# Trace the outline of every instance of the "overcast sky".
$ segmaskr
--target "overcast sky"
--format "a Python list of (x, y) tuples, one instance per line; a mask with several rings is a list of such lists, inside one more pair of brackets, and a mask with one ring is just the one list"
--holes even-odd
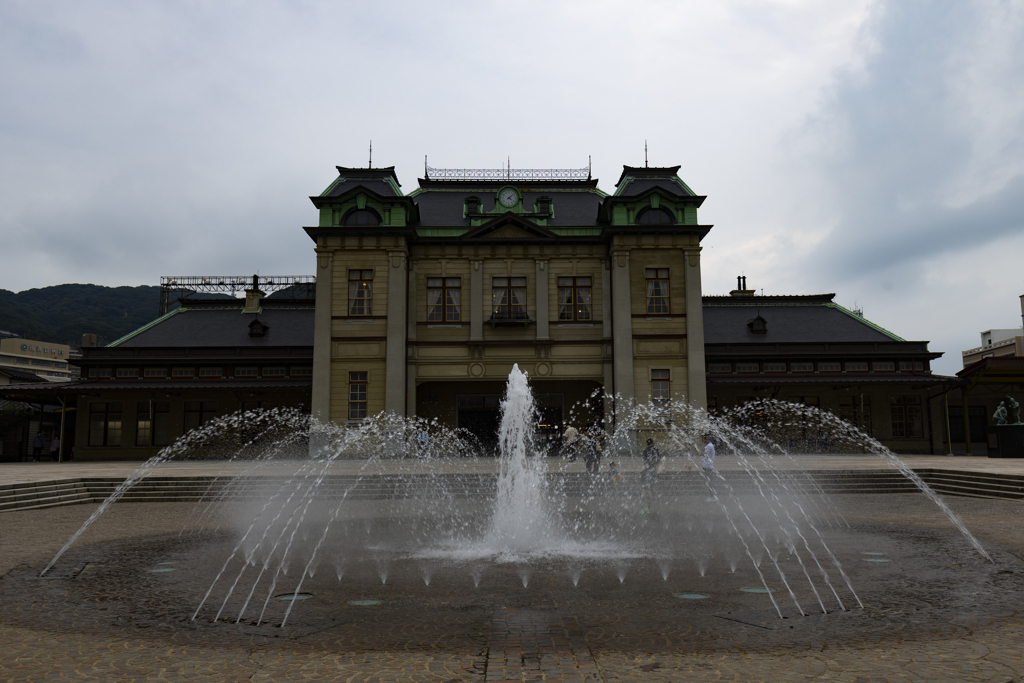
[(320, 193), (335, 177), (334, 165), (364, 165), (372, 138), (375, 165), (395, 165), (405, 191), (414, 190), (426, 154), (437, 167), (499, 167), (508, 156), (516, 168), (582, 167), (592, 154), (595, 175), (610, 193), (623, 164), (642, 165), (645, 139), (652, 165), (681, 165), (680, 175), (697, 192), (708, 196), (699, 218), (716, 226), (704, 242), (704, 292), (726, 294), (741, 271), (764, 294), (836, 292), (839, 304), (863, 307), (866, 317), (907, 339), (923, 339), (947, 354), (935, 367), (945, 374), (960, 368), (960, 350), (978, 345), (979, 331), (1019, 325), (1024, 270), (1024, 1), (858, 1), (474, 2), (13, 2), (0, 2), (0, 288), (16, 291), (62, 283), (158, 284), (160, 274), (308, 274), (313, 272), (312, 243), (300, 228), (317, 220), (308, 196)]

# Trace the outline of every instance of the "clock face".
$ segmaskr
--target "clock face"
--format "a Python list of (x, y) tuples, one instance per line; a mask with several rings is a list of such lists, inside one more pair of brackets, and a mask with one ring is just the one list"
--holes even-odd
[(499, 200), (503, 206), (510, 207), (514, 206), (518, 201), (518, 196), (514, 189), (506, 188), (499, 193)]

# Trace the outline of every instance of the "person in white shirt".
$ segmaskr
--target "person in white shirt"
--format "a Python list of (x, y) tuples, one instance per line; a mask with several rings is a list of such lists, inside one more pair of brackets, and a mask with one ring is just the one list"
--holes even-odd
[(713, 471), (715, 458), (716, 455), (714, 446), (709, 436), (705, 435), (703, 437), (704, 445), (704, 456), (702, 462), (703, 469), (709, 471)]
[(715, 449), (709, 435), (704, 435), (702, 439), (705, 445), (703, 450), (704, 456), (702, 462), (703, 471), (707, 477), (707, 483), (711, 494), (704, 502), (717, 502), (717, 497), (712, 484), (712, 477), (714, 473)]

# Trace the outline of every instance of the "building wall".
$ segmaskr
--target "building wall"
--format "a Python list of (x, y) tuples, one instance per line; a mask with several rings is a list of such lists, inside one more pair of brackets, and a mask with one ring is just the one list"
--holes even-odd
[[(101, 460), (145, 460), (160, 452), (164, 445), (138, 445), (139, 403), (169, 402), (169, 443), (173, 442), (185, 433), (185, 404), (192, 401), (217, 402), (216, 416), (222, 416), (241, 411), (244, 404), (260, 403), (263, 408), (281, 407), (300, 408), (309, 402), (308, 392), (282, 391), (267, 391), (256, 394), (231, 391), (195, 391), (181, 390), (170, 392), (171, 387), (165, 387), (163, 391), (155, 393), (150, 391), (130, 391), (104, 392), (100, 389), (78, 397), (74, 416), (75, 422), (74, 460), (78, 461)], [(122, 403), (121, 437), (119, 446), (89, 446), (91, 408), (93, 403)], [(241, 435), (242, 423), (235, 429), (225, 433)], [(226, 443), (237, 448), (241, 442), (237, 439)], [(65, 460), (71, 455), (65, 450)]]
[[(698, 245), (695, 236), (660, 235), (622, 238), (614, 248), (632, 255), (627, 282), (629, 312), (621, 322), (613, 319), (607, 246), (599, 243), (537, 244), (523, 243), (415, 244), (407, 252), (402, 237), (320, 237), (317, 254), (330, 253), (332, 290), (329, 416), (333, 422), (342, 423), (349, 419), (349, 372), (368, 372), (367, 415), (387, 410), (414, 415), (418, 403), (413, 393), (423, 382), (505, 381), (514, 363), (537, 380), (584, 380), (608, 386), (614, 363), (612, 325), (622, 325), (628, 336), (626, 352), (633, 380), (627, 387), (615, 386), (614, 391), (645, 400), (650, 394), (650, 369), (669, 369), (673, 397), (690, 398), (685, 261)], [(528, 324), (490, 325), (495, 278), (526, 278)], [(591, 277), (592, 320), (583, 323), (558, 321), (558, 277)], [(461, 320), (456, 323), (427, 321), (427, 279), (461, 277)], [(373, 269), (372, 319), (360, 320), (348, 315), (348, 270)], [(670, 316), (647, 316), (645, 267), (670, 268)], [(397, 381), (402, 396), (390, 403), (387, 395)], [(401, 310), (392, 311), (399, 286)], [(409, 267), (394, 268), (396, 259)], [(402, 322), (397, 328), (389, 327), (396, 319)]]
[[(777, 390), (752, 387), (733, 387), (711, 386), (709, 402), (714, 407), (712, 412), (720, 412), (739, 405), (750, 399), (767, 398), (796, 403), (814, 405), (815, 400), (819, 409), (837, 415), (842, 413), (841, 398), (853, 399), (859, 406), (862, 395), (870, 405), (869, 418), (861, 424), (859, 419), (855, 426), (861, 427), (884, 446), (897, 453), (922, 454), (943, 452), (945, 423), (941, 421), (942, 409), (941, 391), (935, 387), (930, 390), (906, 386), (867, 385), (860, 387), (837, 388), (832, 385), (787, 386)], [(920, 398), (922, 417), (922, 435), (918, 437), (893, 437), (891, 398), (895, 396), (914, 396)]]

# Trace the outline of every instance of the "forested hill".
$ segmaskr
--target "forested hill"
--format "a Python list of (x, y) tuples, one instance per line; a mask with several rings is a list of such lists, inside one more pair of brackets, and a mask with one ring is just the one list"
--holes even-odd
[(0, 289), (0, 330), (12, 332), (24, 338), (56, 343), (79, 343), (84, 333), (95, 333), (102, 344), (109, 343), (158, 317), (159, 287), (154, 286), (120, 287), (108, 287), (89, 284), (64, 284), (40, 289), (31, 289), (16, 293)]

